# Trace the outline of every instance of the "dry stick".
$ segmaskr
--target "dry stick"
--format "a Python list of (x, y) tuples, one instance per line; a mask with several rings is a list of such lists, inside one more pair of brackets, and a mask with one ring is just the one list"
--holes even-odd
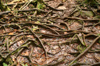
[(33, 47), (32, 46), (29, 56), (30, 61), (32, 62), (31, 56), (33, 51)]
[[(69, 29), (68, 23), (67, 25), (65, 22), (64, 22), (59, 22), (63, 24), (67, 27), (68, 31)], [(50, 21), (56, 23), (54, 20), (47, 19)], [(60, 17), (60, 19), (61, 19), (61, 18)]]
[(82, 34), (83, 38), (83, 41), (86, 47), (86, 45), (85, 36), (83, 32)]
[(48, 64), (46, 65), (49, 66), (56, 66), (63, 62), (64, 62), (65, 58), (63, 58), (54, 63)]
[[(17, 48), (14, 51), (9, 52), (7, 55), (4, 55), (2, 54), (4, 52), (0, 53), (0, 55), (2, 58), (6, 58), (9, 57), (14, 52), (17, 50), (21, 48), (23, 48), (22, 45), (26, 44), (27, 43), (28, 46), (30, 44), (30, 42), (28, 42), (28, 40), (24, 42), (20, 47)], [(28, 43), (27, 42), (28, 42)]]
[[(15, 39), (20, 36), (27, 35), (33, 35), (30, 33), (24, 33), (22, 34), (17, 34), (19, 35), (15, 34), (11, 35), (7, 34), (0, 35), (0, 37), (11, 36), (15, 36)], [(14, 39), (13, 38), (13, 40), (14, 40)]]
[[(92, 50), (90, 51), (86, 51), (89, 53), (100, 53), (100, 50)], [(79, 54), (81, 52), (70, 52), (70, 54)]]
[(25, 22), (27, 23), (23, 22), (25, 23), (17, 23), (5, 24), (1, 25), (4, 26), (15, 25), (19, 27), (18, 25), (28, 25), (28, 24), (41, 26), (50, 30), (56, 34), (59, 35), (59, 33), (48, 26), (41, 24), (39, 24), (31, 22)]
[(84, 43), (82, 39), (84, 38), (81, 38), (76, 34), (77, 37), (83, 46), (84, 46)]
[(66, 30), (60, 31), (62, 30), (55, 30), (58, 31), (70, 33), (83, 33), (88, 34), (92, 32), (88, 32), (83, 30)]
[(22, 33), (24, 34), (20, 34), (16, 35), (14, 39), (13, 40), (17, 39), (17, 37), (25, 35), (33, 35), (30, 33)]
[(72, 64), (81, 57), (91, 48), (100, 37), (100, 36), (98, 36), (87, 49), (75, 58), (68, 66), (72, 66), (70, 65)]
[(29, 30), (34, 36), (35, 38), (36, 36), (36, 38), (40, 43), (45, 53), (45, 56), (47, 56), (47, 52), (46, 51), (43, 43), (40, 39), (30, 28), (27, 27), (23, 27)]
[[(34, 8), (30, 9), (28, 9), (22, 10), (15, 10), (18, 12), (23, 12), (34, 11), (40, 11), (45, 13), (49, 13), (48, 12), (40, 9)], [(0, 16), (1, 15), (7, 14), (12, 12), (10, 11), (3, 11), (5, 12), (0, 12)]]
[(100, 25), (100, 22), (99, 22), (95, 24), (93, 25), (95, 26)]
[(94, 50), (92, 51), (87, 51), (90, 53), (100, 53), (100, 50)]
[(11, 35), (7, 34), (2, 34), (4, 35), (0, 35), (0, 37), (9, 36), (16, 36), (16, 34)]
[(100, 19), (84, 19), (76, 17), (65, 17), (61, 19), (66, 19), (77, 20), (88, 21), (99, 21)]
[(1, 22), (0, 20), (0, 24), (5, 24), (7, 22)]
[(24, 49), (25, 48), (21, 48), (16, 55), (17, 58), (18, 56)]
[(68, 16), (70, 17), (79, 10), (76, 10), (77, 6), (71, 11), (71, 12)]
[(76, 63), (71, 66), (78, 66), (85, 65), (83, 66), (87, 65), (85, 66), (89, 65), (90, 66), (90, 64), (82, 63)]
[(89, 34), (88, 34), (84, 36), (85, 38), (91, 36), (97, 37), (99, 35), (91, 33)]
[(3, 5), (8, 6), (12, 6), (17, 4), (20, 5), (24, 4), (26, 2), (20, 2), (18, 3), (8, 3)]
[[(47, 24), (47, 26), (49, 26), (53, 27), (51, 26), (56, 27), (63, 30), (63, 29), (57, 26), (58, 25), (53, 25)], [(61, 50), (61, 47), (59, 43), (58, 44), (58, 45)], [(58, 32), (58, 34), (59, 34), (59, 33)]]
[(60, 23), (64, 24), (67, 28), (69, 31), (70, 29), (67, 23), (63, 22)]
[(9, 40), (10, 38), (8, 36), (7, 41), (7, 48), (6, 46), (7, 50), (8, 52), (9, 50), (9, 42), (10, 44)]
[(31, 2), (30, 0), (28, 2), (24, 2), (26, 3), (22, 6), (21, 7), (19, 10), (24, 10), (24, 8), (28, 6)]
[[(38, 24), (34, 23), (34, 25), (39, 25), (49, 29), (55, 33), (55, 34), (59, 35), (59, 33), (48, 26), (42, 24)], [(32, 22), (31, 24), (33, 24)]]
[[(63, 9), (58, 9), (54, 8), (43, 2), (43, 4), (52, 9), (52, 10), (59, 11), (63, 11)], [(17, 3), (12, 3), (10, 4), (3, 4), (9, 6), (14, 5)], [(27, 2), (20, 2), (22, 3), (18, 3), (18, 5), (26, 3)], [(32, 3), (31, 1), (30, 3)]]
[(56, 25), (48, 24), (44, 24), (47, 26), (51, 27), (55, 27), (59, 29), (64, 30), (62, 28)]
[(90, 65), (93, 66), (100, 66), (100, 62), (93, 64)]
[(45, 5), (51, 9), (55, 11), (65, 11), (62, 9), (57, 9), (52, 7), (45, 3), (43, 4)]
[(8, 46), (10, 47), (14, 44), (21, 40), (23, 37), (22, 37), (20, 38), (19, 38), (15, 41)]
[[(84, 33), (82, 33), (82, 39), (78, 35), (76, 35), (79, 40), (81, 42), (82, 45), (86, 46), (86, 43), (85, 43), (85, 36), (84, 36)], [(83, 39), (83, 40), (82, 40)]]

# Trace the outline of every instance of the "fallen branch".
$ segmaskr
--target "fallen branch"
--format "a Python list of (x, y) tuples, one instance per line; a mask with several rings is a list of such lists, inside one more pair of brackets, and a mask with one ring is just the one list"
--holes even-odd
[(40, 39), (30, 28), (26, 27), (23, 28), (30, 30), (29, 31), (33, 34), (33, 38), (34, 37), (38, 40), (42, 47), (45, 53), (45, 56), (47, 56), (47, 52), (46, 51), (43, 43)]
[[(34, 11), (39, 11), (45, 13), (46, 13), (48, 12), (40, 9), (34, 8), (33, 9), (29, 9), (21, 10), (15, 10), (18, 12), (23, 12)], [(0, 16), (1, 15), (7, 14), (12, 12), (10, 11), (3, 11), (5, 12), (0, 12)]]
[(88, 21), (99, 21), (100, 19), (84, 19), (76, 17), (66, 17), (62, 18), (62, 19), (66, 20), (64, 19), (76, 20)]
[(92, 43), (90, 46), (85, 49), (85, 51), (84, 51), (73, 60), (68, 66), (70, 66), (81, 57), (91, 48), (100, 37), (99, 35)]

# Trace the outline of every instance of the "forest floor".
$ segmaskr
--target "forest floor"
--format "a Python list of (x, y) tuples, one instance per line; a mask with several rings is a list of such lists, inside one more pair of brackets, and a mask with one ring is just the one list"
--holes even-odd
[[(99, 4), (97, 9), (96, 5), (92, 6), (89, 6), (89, 4), (87, 4), (80, 0), (44, 0), (44, 4), (41, 0), (35, 0), (34, 2), (18, 0), (19, 1), (15, 0), (16, 1), (9, 2), (6, 4), (10, 9), (10, 11), (0, 11), (0, 63), (4, 65), (12, 66), (16, 65), (17, 66), (100, 66), (100, 9), (100, 5)], [(100, 3), (100, 1), (97, 2)]]

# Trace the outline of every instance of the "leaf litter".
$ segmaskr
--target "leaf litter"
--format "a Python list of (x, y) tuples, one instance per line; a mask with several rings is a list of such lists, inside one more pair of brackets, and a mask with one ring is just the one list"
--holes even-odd
[[(10, 66), (19, 65), (17, 66), (25, 65), (25, 64), (29, 66), (81, 66), (85, 65), (93, 66), (100, 65), (100, 48), (99, 50), (100, 44), (100, 28), (99, 23), (100, 25), (99, 19), (99, 15), (100, 13), (98, 12), (99, 8), (93, 8), (96, 6), (92, 6), (88, 7), (89, 6), (85, 4), (81, 4), (82, 1), (74, 0), (49, 0), (51, 1), (46, 0), (42, 1), (43, 0), (38, 1), (38, 0), (29, 2), (25, 0), (20, 0), (16, 1), (13, 1), (8, 3), (7, 5), (10, 9), (12, 8), (15, 10), (11, 11), (1, 11), (0, 14), (1, 18), (0, 21), (0, 63), (7, 65), (12, 65)], [(99, 0), (98, 3), (100, 3)], [(100, 5), (97, 6), (100, 7)]]

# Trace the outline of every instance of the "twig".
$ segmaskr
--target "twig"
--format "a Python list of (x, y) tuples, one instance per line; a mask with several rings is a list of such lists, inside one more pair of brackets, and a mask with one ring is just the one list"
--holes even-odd
[(83, 52), (74, 59), (68, 66), (72, 66), (70, 65), (72, 64), (81, 57), (91, 48), (100, 37), (99, 35), (92, 43), (88, 48), (86, 48), (84, 52)]
[(76, 17), (65, 17), (61, 19), (66, 19), (77, 20), (88, 21), (99, 21), (100, 19), (84, 19)]
[(77, 35), (76, 35), (79, 40), (84, 47), (85, 45), (83, 41), (83, 37), (81, 38)]
[(32, 46), (29, 56), (29, 58), (32, 64), (32, 57), (31, 56), (33, 51), (33, 47)]
[(33, 37), (37, 37), (36, 38), (40, 43), (45, 53), (46, 58), (47, 56), (47, 52), (46, 51), (43, 43), (40, 39), (30, 28), (26, 27), (23, 27), (29, 30), (33, 35)]
[(88, 66), (87, 65), (91, 66), (89, 64), (83, 63), (76, 63), (72, 64), (72, 66), (77, 66), (84, 65)]
[(27, 22), (25, 23), (15, 23), (5, 24), (1, 25), (4, 26), (15, 25), (19, 27), (18, 25), (25, 25), (23, 26), (28, 25), (32, 24), (30, 25), (36, 25), (41, 26), (45, 28), (49, 29), (54, 33), (58, 35), (60, 34), (56, 31), (45, 25), (41, 24), (39, 24), (31, 22)]
[[(34, 8), (33, 9), (29, 9), (23, 10), (15, 10), (18, 12), (23, 12), (34, 11), (38, 11), (46, 13), (48, 12), (40, 9)], [(1, 15), (7, 14), (12, 12), (10, 11), (3, 11), (5, 12), (0, 12), (0, 16)]]
[(93, 64), (90, 65), (93, 66), (100, 66), (100, 62)]
[[(22, 48), (22, 45), (26, 44), (27, 43), (28, 46), (31, 43), (27, 41), (24, 42), (21, 46), (14, 50), (14, 51), (9, 52), (7, 55), (4, 55), (2, 53), (0, 53), (1, 56), (2, 58), (6, 58), (9, 57), (12, 53), (21, 48)], [(28, 43), (27, 43), (28, 42)]]
[(62, 9), (57, 9), (52, 7), (45, 3), (43, 4), (45, 5), (51, 9), (55, 11), (65, 11)]
[(17, 38), (19, 39), (15, 41), (8, 46), (10, 47), (14, 44), (21, 40), (23, 37), (19, 38)]

